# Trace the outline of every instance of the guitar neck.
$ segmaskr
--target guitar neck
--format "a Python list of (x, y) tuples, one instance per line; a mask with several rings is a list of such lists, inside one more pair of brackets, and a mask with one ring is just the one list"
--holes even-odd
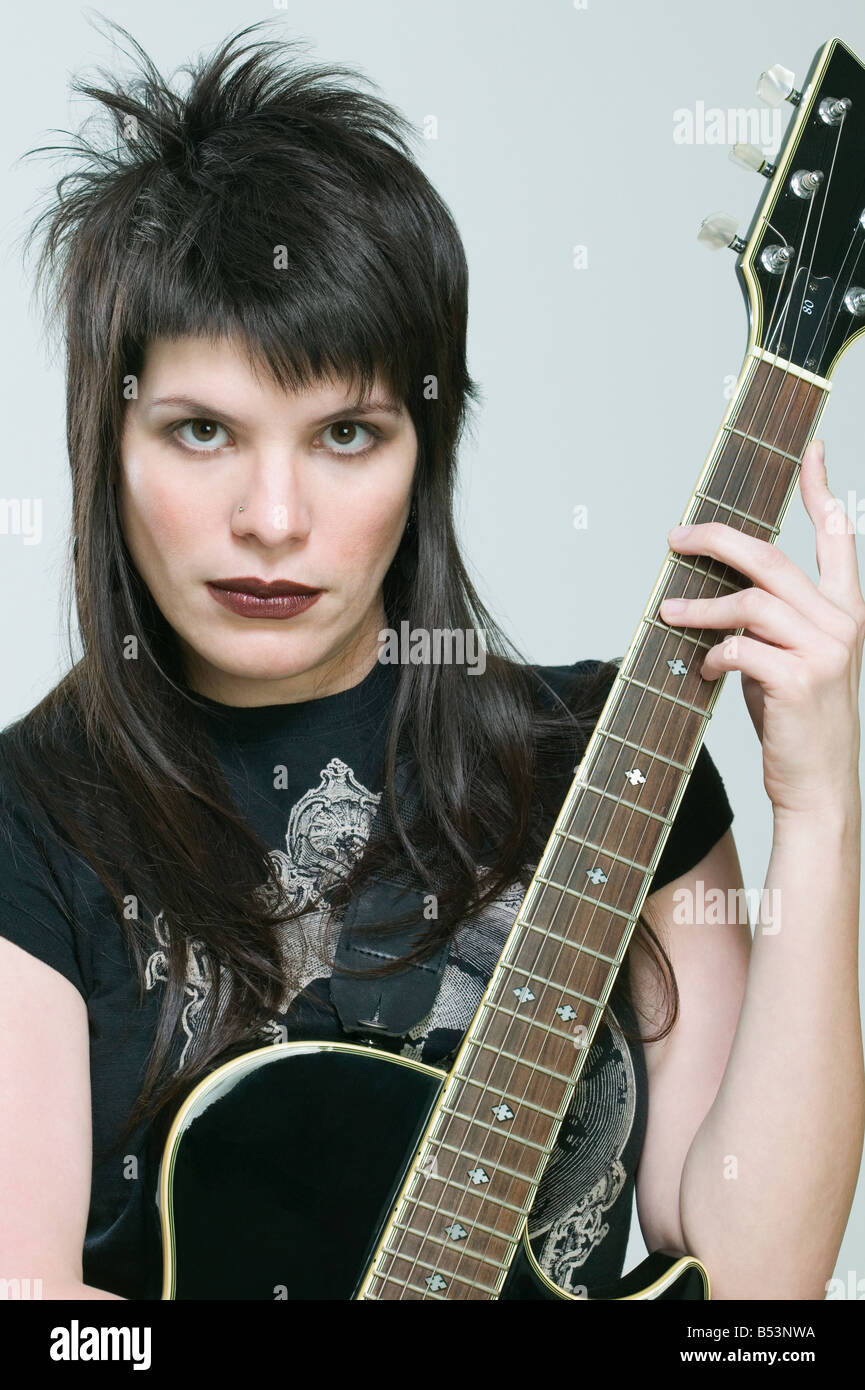
[[(706, 650), (723, 638), (717, 630), (673, 629), (657, 616), (660, 603), (666, 597), (712, 597), (748, 586), (747, 577), (709, 557), (684, 558), (669, 552), (614, 682), (474, 1020), (465, 1037), (360, 1297), (399, 1297), (411, 1273), (414, 1286), (424, 1281), (431, 1297), (485, 1298), (498, 1296), (548, 1159), (613, 987), (724, 681), (705, 682), (698, 672)], [(774, 543), (796, 485), (799, 463), (827, 398), (830, 382), (755, 348), (746, 357), (737, 387), (683, 517), (686, 522), (720, 521)]]

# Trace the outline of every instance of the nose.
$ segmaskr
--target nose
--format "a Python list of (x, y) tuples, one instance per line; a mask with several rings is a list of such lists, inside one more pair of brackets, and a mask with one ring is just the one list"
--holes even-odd
[(238, 495), (231, 514), (231, 528), (236, 536), (254, 536), (264, 544), (272, 546), (291, 540), (305, 539), (309, 534), (311, 523), (311, 511), (304, 478), (298, 461), (281, 449), (267, 459), (260, 459), (247, 471), (244, 482), (236, 488)]

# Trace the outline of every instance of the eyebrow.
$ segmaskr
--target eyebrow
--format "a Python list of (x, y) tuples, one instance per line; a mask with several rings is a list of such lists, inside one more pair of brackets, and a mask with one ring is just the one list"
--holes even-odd
[[(149, 411), (162, 406), (170, 406), (182, 409), (192, 415), (211, 420), (223, 420), (232, 426), (241, 423), (240, 419), (204, 401), (180, 395), (156, 397), (146, 409)], [(336, 410), (317, 420), (315, 424), (322, 425), (343, 419), (350, 415), (368, 415), (376, 413), (384, 413), (401, 417), (403, 409), (387, 398), (355, 401)]]

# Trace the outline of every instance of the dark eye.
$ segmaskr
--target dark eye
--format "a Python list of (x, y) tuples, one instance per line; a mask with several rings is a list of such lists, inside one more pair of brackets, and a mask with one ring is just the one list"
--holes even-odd
[[(369, 427), (353, 420), (337, 421), (326, 427), (324, 434), (332, 433), (332, 438), (336, 444), (347, 446), (343, 448), (331, 448), (330, 452), (337, 454), (353, 454), (366, 452), (373, 447), (378, 434)], [(367, 444), (360, 438), (360, 447), (349, 447), (357, 444), (359, 439), (359, 432), (371, 437), (372, 443)]]
[[(214, 438), (220, 431), (227, 436), (225, 428), (215, 421), (201, 418), (186, 420), (175, 430), (175, 434), (180, 437), (183, 446), (192, 451), (202, 453), (213, 452), (226, 441), (218, 439), (214, 446)], [(191, 438), (183, 439), (181, 431), (191, 431)], [(205, 447), (211, 444), (215, 447)]]

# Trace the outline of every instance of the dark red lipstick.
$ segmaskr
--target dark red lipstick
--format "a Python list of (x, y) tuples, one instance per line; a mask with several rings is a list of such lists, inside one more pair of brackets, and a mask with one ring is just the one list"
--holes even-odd
[(254, 577), (237, 577), (208, 582), (207, 587), (216, 601), (226, 608), (240, 616), (258, 618), (289, 618), (309, 608), (317, 599), (323, 591), (294, 581), (282, 580), (265, 581)]

